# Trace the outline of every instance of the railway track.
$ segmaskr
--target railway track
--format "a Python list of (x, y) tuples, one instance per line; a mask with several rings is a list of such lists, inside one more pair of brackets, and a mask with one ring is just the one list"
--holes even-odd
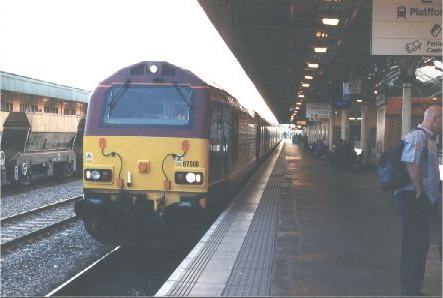
[(73, 284), (79, 280), (88, 273), (92, 271), (100, 264), (114, 256), (117, 251), (121, 248), (121, 246), (117, 246), (110, 250), (105, 254), (78, 273), (50, 292), (43, 297), (46, 297), (57, 296), (58, 294)]
[(82, 198), (82, 195), (70, 198), (27, 211), (7, 217), (2, 218), (0, 221), (2, 235), (0, 244), (2, 249), (9, 247), (18, 243), (29, 239), (68, 223), (76, 219), (76, 216), (74, 212), (74, 203)]

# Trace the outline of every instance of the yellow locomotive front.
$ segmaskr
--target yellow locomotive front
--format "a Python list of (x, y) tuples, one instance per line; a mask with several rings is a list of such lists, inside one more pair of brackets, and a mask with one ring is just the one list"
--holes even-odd
[(208, 190), (208, 92), (205, 84), (191, 73), (164, 62), (143, 62), (121, 70), (100, 84), (92, 96), (89, 104), (83, 144), (83, 163), (84, 199), (75, 205), (76, 213), (82, 218), (89, 233), (99, 240), (106, 242), (139, 242), (144, 239), (151, 239), (170, 234), (175, 228), (199, 217), (206, 204), (206, 194)]

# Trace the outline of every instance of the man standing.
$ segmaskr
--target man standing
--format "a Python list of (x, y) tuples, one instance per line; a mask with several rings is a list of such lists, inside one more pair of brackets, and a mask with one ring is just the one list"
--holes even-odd
[(412, 182), (395, 192), (394, 201), (399, 211), (402, 226), (401, 259), (400, 269), (401, 281), (401, 295), (416, 296), (422, 295), (421, 290), (423, 285), (427, 253), (430, 245), (430, 235), (431, 215), (441, 199), (439, 188), (439, 171), (436, 145), (435, 140), (436, 135), (442, 132), (442, 106), (431, 106), (424, 112), (424, 119), (419, 128), (411, 132), (404, 138), (405, 144), (402, 154), (401, 160), (405, 163)]

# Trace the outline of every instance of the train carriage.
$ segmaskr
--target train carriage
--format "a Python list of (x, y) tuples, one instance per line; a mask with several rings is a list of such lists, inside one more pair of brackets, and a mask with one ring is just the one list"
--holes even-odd
[(219, 200), (257, 165), (257, 161), (265, 157), (279, 141), (279, 131), (269, 125), (260, 116), (245, 109), (227, 92), (209, 85), (189, 71), (165, 62), (142, 62), (121, 70), (99, 84), (92, 95), (88, 108), (83, 144), (83, 159), (84, 199), (76, 204), (76, 213), (82, 217), (88, 231), (99, 240), (116, 242), (135, 241), (171, 232), (168, 228), (185, 224), (183, 214), (199, 214)]

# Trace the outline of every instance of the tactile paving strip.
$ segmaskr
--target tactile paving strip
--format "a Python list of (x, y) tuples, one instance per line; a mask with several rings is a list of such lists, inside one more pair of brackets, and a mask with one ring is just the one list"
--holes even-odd
[[(245, 204), (245, 200), (239, 200), (234, 202), (229, 208), (229, 212), (226, 212), (224, 218), (219, 218), (220, 222), (211, 237), (210, 241), (205, 242), (202, 249), (200, 250), (198, 254), (187, 267), (187, 269), (180, 278), (168, 292), (166, 296), (188, 296), (214, 254), (225, 236), (230, 227), (235, 220), (240, 211)], [(275, 167), (282, 163), (281, 160), (281, 154), (284, 150), (284, 147), (283, 147), (277, 160)], [(263, 194), (264, 196), (267, 191), (271, 192), (273, 191), (266, 188)], [(270, 176), (273, 177), (274, 169)], [(278, 192), (278, 190), (274, 190), (274, 192)], [(266, 194), (268, 197), (270, 194)]]
[(249, 230), (241, 249), (225, 289), (222, 294), (224, 296), (269, 296), (271, 291), (271, 285), (273, 261), (275, 236), (278, 220), (279, 203), (281, 195), (285, 193), (285, 185), (283, 176), (285, 172), (285, 155), (281, 153), (272, 172), (254, 216)]
[(206, 266), (216, 251), (217, 248), (222, 241), (226, 233), (238, 214), (240, 209), (241, 201), (237, 201), (232, 207), (233, 207), (231, 211), (227, 213), (226, 217), (221, 222), (211, 237), (211, 241), (206, 242), (203, 248), (199, 253), (198, 257), (194, 258), (192, 262), (188, 267), (186, 271), (181, 278), (169, 292), (167, 296), (187, 296), (190, 292), (200, 276), (203, 272)]

